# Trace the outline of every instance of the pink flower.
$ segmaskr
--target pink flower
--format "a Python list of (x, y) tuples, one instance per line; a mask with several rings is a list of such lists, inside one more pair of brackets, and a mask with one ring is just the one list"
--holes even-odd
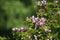
[(39, 12), (43, 12), (43, 9), (39, 9)]
[(28, 38), (31, 39), (32, 35), (28, 35)]
[(35, 20), (33, 18), (32, 22), (35, 23)]
[(24, 26), (23, 32), (27, 32), (25, 31), (29, 30), (25, 27)]
[(27, 30), (27, 28), (26, 27), (22, 27), (18, 30), (21, 32), (26, 32)]
[(33, 23), (35, 23), (35, 17), (33, 15), (31, 18)]
[(38, 22), (39, 18), (37, 17), (36, 19), (33, 15), (31, 18), (32, 19), (32, 23), (34, 23)]
[(35, 19), (34, 15), (30, 18), (33, 20)]
[(51, 32), (51, 29), (50, 31), (47, 27), (45, 30), (46, 34), (47, 33)]
[(44, 23), (42, 22), (40, 22), (40, 26), (43, 27), (44, 25)]
[(45, 3), (46, 5), (46, 0), (41, 1), (42, 5), (43, 4)]
[(44, 0), (42, 1), (41, 1), (43, 5), (44, 8), (46, 8), (46, 1)]
[(39, 18), (37, 18), (39, 17), (35, 18), (35, 21), (38, 22)]
[(18, 30), (18, 28), (13, 28), (12, 30), (13, 32), (17, 32)]
[(44, 18), (39, 19), (42, 21), (40, 22), (44, 22), (43, 23), (47, 20)]
[(23, 28), (24, 29), (22, 26), (19, 30), (21, 32), (23, 32)]

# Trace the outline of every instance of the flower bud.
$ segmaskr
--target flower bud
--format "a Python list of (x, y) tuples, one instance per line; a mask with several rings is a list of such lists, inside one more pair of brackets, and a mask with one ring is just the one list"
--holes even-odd
[(24, 29), (22, 26), (19, 30), (21, 32), (23, 32), (23, 28)]
[(12, 30), (13, 32), (17, 32), (18, 30), (18, 28), (13, 28)]
[(31, 19), (34, 20), (35, 18), (36, 17), (32, 16)]
[(39, 9), (39, 12), (43, 12), (43, 9)]
[(25, 28), (24, 26), (23, 32), (26, 32), (27, 30), (26, 26)]
[(28, 35), (28, 38), (31, 39), (32, 35)]
[(45, 31), (47, 33), (51, 32), (52, 31), (46, 28)]

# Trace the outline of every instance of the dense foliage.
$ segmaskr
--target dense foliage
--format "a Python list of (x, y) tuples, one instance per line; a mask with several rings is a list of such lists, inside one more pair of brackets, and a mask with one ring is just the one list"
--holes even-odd
[(59, 35), (59, 31), (58, 31), (60, 27), (60, 18), (59, 20), (60, 14), (60, 10), (59, 1), (54, 0), (53, 2), (48, 2), (44, 0), (42, 1), (37, 1), (34, 7), (34, 10), (37, 15), (35, 17), (33, 14), (33, 16), (29, 18), (30, 17), (26, 17), (26, 24), (28, 27), (12, 28), (14, 29), (12, 29), (13, 31), (13, 39), (16, 40), (59, 40), (59, 36), (57, 35)]

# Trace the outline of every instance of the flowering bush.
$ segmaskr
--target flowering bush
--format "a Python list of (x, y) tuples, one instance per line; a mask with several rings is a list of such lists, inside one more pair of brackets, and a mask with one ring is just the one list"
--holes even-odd
[(13, 39), (16, 40), (59, 40), (58, 35), (58, 31), (56, 30), (60, 28), (60, 21), (59, 16), (60, 18), (60, 13), (59, 2), (55, 0), (56, 1), (50, 2), (48, 2), (44, 0), (43, 1), (39, 1), (35, 3), (37, 4), (34, 6), (35, 11), (37, 15), (36, 18), (33, 14), (33, 16), (29, 18), (30, 17), (26, 17), (26, 24), (28, 27), (12, 28), (14, 29), (12, 29), (13, 31)]

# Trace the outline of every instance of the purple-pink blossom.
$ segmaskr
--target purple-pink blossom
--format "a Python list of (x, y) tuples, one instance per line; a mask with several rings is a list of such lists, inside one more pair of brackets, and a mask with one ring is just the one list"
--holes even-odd
[(43, 12), (43, 9), (39, 9), (39, 12)]
[(31, 18), (32, 20), (35, 19), (34, 14)]
[(18, 28), (13, 28), (12, 30), (13, 32), (17, 32), (18, 30)]
[(26, 32), (27, 30), (27, 28), (26, 27), (22, 27), (18, 30), (21, 32)]
[(51, 29), (50, 31), (47, 27), (45, 30), (46, 34), (47, 33), (51, 32)]
[(43, 23), (47, 20), (44, 18), (39, 19), (42, 21), (40, 22), (44, 22)]
[(40, 26), (43, 27), (44, 25), (44, 23), (42, 22), (40, 22)]
[(20, 27), (19, 31), (22, 32), (23, 32), (24, 27), (23, 29), (23, 27)]
[(30, 34), (29, 33), (28, 38), (31, 39), (32, 35)]
[(27, 32), (25, 31), (29, 30), (25, 27), (24, 26), (23, 32)]
[(32, 23), (35, 23), (35, 20), (33, 18)]
[(35, 21), (38, 22), (39, 18), (37, 18), (39, 17), (35, 18)]
[(43, 5), (44, 8), (46, 8), (46, 1), (44, 0), (42, 1), (41, 1)]

